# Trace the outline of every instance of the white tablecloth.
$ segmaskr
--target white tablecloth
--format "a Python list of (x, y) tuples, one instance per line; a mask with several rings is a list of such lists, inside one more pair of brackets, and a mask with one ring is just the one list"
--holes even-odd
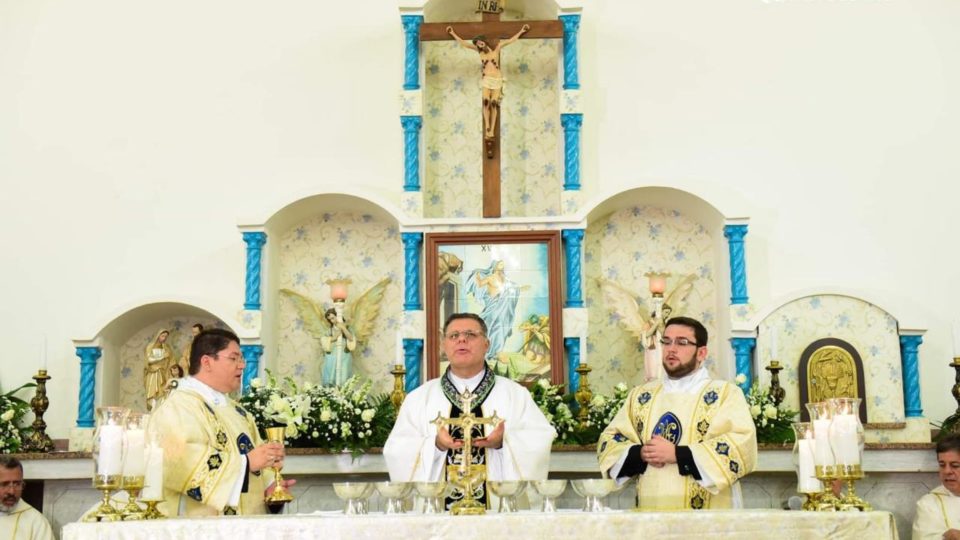
[(141, 522), (99, 523), (73, 523), (64, 527), (63, 540), (133, 540), (138, 539), (167, 540), (318, 539), (382, 540), (387, 538), (464, 540), (567, 539), (601, 540), (618, 538), (685, 539), (693, 538), (792, 539), (897, 539), (893, 516), (886, 512), (865, 512), (823, 513), (769, 510), (650, 513), (615, 511), (600, 513), (565, 511), (554, 514), (527, 512), (478, 516), (420, 515), (416, 514), (351, 516), (329, 513), (305, 515), (187, 519), (171, 519)]

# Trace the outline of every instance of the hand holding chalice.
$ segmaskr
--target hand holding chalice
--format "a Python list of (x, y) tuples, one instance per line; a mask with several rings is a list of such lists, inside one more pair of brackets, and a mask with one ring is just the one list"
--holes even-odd
[[(266, 428), (266, 432), (268, 441), (267, 450), (267, 462), (270, 468), (274, 471), (275, 479), (275, 488), (265, 496), (265, 501), (267, 505), (273, 505), (286, 503), (292, 501), (294, 497), (288, 490), (280, 472), (282, 468), (284, 436), (285, 426), (278, 426)], [(279, 445), (279, 450), (270, 449)]]

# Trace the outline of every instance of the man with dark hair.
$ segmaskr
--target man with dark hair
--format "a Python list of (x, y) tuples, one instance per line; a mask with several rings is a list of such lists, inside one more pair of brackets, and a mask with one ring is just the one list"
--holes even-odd
[(661, 340), (665, 378), (638, 386), (630, 392), (618, 414), (601, 435), (598, 445), (598, 458), (602, 474), (623, 483), (636, 475), (640, 509), (648, 510), (742, 508), (739, 480), (754, 469), (757, 456), (756, 432), (748, 406), (740, 388), (726, 381), (712, 379), (703, 364), (707, 356), (707, 330), (699, 321), (686, 317), (675, 317), (667, 320)]
[(44, 516), (21, 498), (25, 483), (23, 479), (23, 468), (20, 461), (10, 455), (0, 455), (0, 539), (25, 540), (53, 540), (54, 536), (50, 525)]
[(263, 443), (253, 417), (227, 395), (240, 389), (245, 363), (239, 347), (239, 338), (228, 330), (212, 329), (201, 332), (195, 337), (191, 348), (189, 373), (151, 415), (148, 429), (164, 449), (164, 509), (169, 516), (245, 515), (265, 513), (264, 496), (273, 490), (271, 466), (282, 466), (284, 449), (281, 443)]
[(936, 446), (939, 478), (942, 484), (922, 497), (917, 503), (912, 536), (913, 540), (960, 540), (960, 432), (943, 436)]
[[(512, 380), (495, 375), (485, 361), (489, 341), (486, 337), (486, 325), (480, 317), (471, 313), (451, 314), (445, 323), (442, 341), (449, 368), (440, 378), (428, 381), (407, 396), (383, 451), (392, 481), (438, 481), (445, 477), (445, 466), (462, 458), (463, 436), (459, 429), (438, 429), (432, 422), (437, 416), (458, 417), (462, 414), (459, 396), (467, 389), (477, 396), (472, 403), (472, 412), (477, 416), (490, 417), (495, 413), (504, 420), (496, 428), (475, 426), (471, 462), (487, 464), (488, 480), (526, 480), (547, 479), (551, 445), (556, 433), (532, 399), (528, 391)], [(454, 493), (448, 503), (463, 495)]]

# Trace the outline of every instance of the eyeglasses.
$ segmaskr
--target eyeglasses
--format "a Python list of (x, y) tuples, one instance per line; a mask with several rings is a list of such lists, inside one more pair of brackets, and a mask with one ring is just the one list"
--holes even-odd
[(688, 345), (699, 346), (696, 342), (683, 337), (673, 339), (664, 337), (659, 340), (663, 346), (668, 347), (675, 344), (679, 347), (683, 347)]
[(458, 341), (462, 337), (466, 341), (472, 341), (480, 337), (484, 337), (485, 334), (472, 331), (468, 331), (460, 332), (456, 331), (445, 334), (445, 338), (449, 341)]
[(23, 488), (26, 484), (26, 482), (22, 480), (17, 481), (10, 481), (0, 482), (0, 489), (13, 488)]

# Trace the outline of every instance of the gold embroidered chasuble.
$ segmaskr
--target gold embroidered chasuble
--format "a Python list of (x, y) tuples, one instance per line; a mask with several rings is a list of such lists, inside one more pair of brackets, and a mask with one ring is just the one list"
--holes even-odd
[(711, 480), (714, 485), (706, 489), (692, 475), (680, 476), (678, 464), (669, 464), (660, 468), (648, 466), (637, 482), (640, 510), (713, 509), (733, 508), (731, 486), (755, 468), (757, 456), (755, 428), (742, 391), (735, 385), (722, 381), (710, 380), (699, 391), (666, 393), (660, 380), (634, 388), (628, 395), (623, 406), (609, 426), (603, 432), (598, 442), (598, 458), (603, 475), (609, 478), (609, 471), (634, 444), (649, 442), (656, 433), (679, 446), (688, 446), (703, 478)]
[[(181, 387), (171, 392), (169, 396), (151, 415), (148, 429), (151, 434), (155, 433), (164, 451), (164, 504), (160, 508), (169, 516), (181, 515), (190, 517), (229, 514), (249, 515), (266, 513), (264, 490), (273, 480), (273, 474), (269, 470), (250, 474), (241, 456), (263, 443), (252, 416), (233, 400), (227, 399), (220, 405), (211, 405), (197, 392)], [(239, 478), (248, 473), (246, 492), (241, 494), (237, 508), (228, 508)]]

